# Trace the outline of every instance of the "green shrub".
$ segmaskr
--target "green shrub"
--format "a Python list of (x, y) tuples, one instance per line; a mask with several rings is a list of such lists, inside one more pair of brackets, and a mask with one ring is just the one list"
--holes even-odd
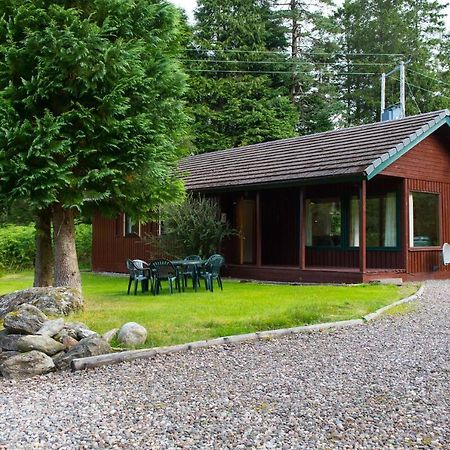
[(76, 225), (76, 247), (79, 264), (81, 268), (91, 268), (92, 239), (92, 225), (88, 224), (81, 223)]
[(146, 241), (155, 247), (161, 253), (169, 257), (175, 258), (184, 257), (188, 255), (199, 255), (205, 258), (214, 253), (220, 252), (222, 241), (226, 238), (237, 234), (236, 230), (231, 229), (229, 224), (226, 220), (222, 220), (221, 208), (214, 199), (188, 194), (181, 204), (171, 204), (161, 209), (161, 216), (163, 220), (163, 231), (161, 236), (147, 236)]
[(35, 254), (35, 231), (33, 226), (6, 225), (0, 229), (0, 269), (7, 271), (14, 271), (31, 268), (33, 265), (33, 261)]
[[(0, 227), (0, 272), (7, 272), (24, 270), (32, 268), (35, 255), (35, 230), (33, 225), (22, 226), (14, 225), (8, 225)], [(83, 224), (76, 225), (76, 244), (80, 267), (89, 268), (91, 259), (91, 235), (92, 237), (91, 225)]]

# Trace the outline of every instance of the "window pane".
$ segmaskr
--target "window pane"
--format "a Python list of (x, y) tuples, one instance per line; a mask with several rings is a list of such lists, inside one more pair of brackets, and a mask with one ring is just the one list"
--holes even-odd
[(438, 194), (416, 192), (411, 193), (411, 205), (413, 212), (413, 247), (430, 246), (439, 246), (439, 199)]
[(350, 203), (350, 222), (349, 239), (349, 243), (350, 247), (359, 247), (359, 198), (356, 196), (352, 196)]
[(129, 216), (125, 216), (125, 235), (139, 235), (139, 221), (136, 220)]
[(367, 224), (366, 228), (367, 232), (367, 247), (397, 247), (397, 213), (396, 194), (394, 192), (373, 197), (368, 197), (367, 200), (366, 218)]
[(339, 199), (322, 199), (318, 200), (307, 200), (306, 235), (306, 242), (308, 246), (331, 246), (335, 247), (341, 245), (341, 205)]

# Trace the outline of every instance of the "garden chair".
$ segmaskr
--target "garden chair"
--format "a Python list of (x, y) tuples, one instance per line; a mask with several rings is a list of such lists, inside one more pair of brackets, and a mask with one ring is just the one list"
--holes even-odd
[(196, 291), (199, 285), (198, 274), (198, 270), (199, 268), (197, 264), (189, 264), (189, 261), (193, 261), (198, 262), (202, 261), (201, 257), (197, 255), (188, 255), (184, 260), (185, 264), (183, 266), (183, 271), (181, 275), (183, 283), (183, 288), (187, 287), (188, 278), (191, 277), (193, 282), (193, 289)]
[(134, 293), (136, 296), (139, 282), (141, 282), (142, 292), (148, 291), (148, 287), (149, 279), (151, 282), (151, 277), (150, 270), (146, 262), (141, 260), (135, 260), (127, 259), (126, 264), (127, 268), (129, 271), (129, 278), (128, 289), (127, 293), (129, 296), (130, 292), (131, 285), (134, 281)]
[(153, 278), (153, 282), (152, 291), (154, 295), (158, 295), (162, 287), (162, 281), (168, 281), (170, 294), (171, 293), (172, 295), (174, 286), (181, 292), (181, 286), (179, 272), (170, 260), (164, 259), (157, 259), (159, 260), (154, 260), (149, 263), (151, 270)]
[(215, 255), (210, 256), (204, 265), (204, 269), (200, 272), (199, 277), (205, 280), (205, 288), (213, 293), (213, 283), (216, 278), (219, 287), (223, 290), (223, 286), (220, 274), (221, 267), (224, 265), (225, 260), (223, 256), (218, 254), (213, 254)]

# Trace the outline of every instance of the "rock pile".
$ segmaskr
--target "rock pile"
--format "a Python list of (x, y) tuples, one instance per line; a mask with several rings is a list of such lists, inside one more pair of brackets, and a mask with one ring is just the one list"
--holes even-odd
[(0, 372), (5, 378), (18, 379), (47, 373), (54, 370), (61, 370), (69, 368), (72, 359), (98, 355), (108, 353), (112, 351), (109, 343), (82, 323), (66, 322), (62, 318), (51, 320), (38, 308), (30, 304), (21, 304), (16, 309), (5, 314), (3, 322), (5, 329), (0, 331)]
[(75, 289), (64, 287), (36, 287), (23, 290), (0, 296), (0, 318), (4, 318), (7, 313), (14, 311), (22, 304), (29, 304), (36, 307), (45, 314), (57, 315), (66, 315), (71, 312), (79, 310), (83, 308), (83, 300), (80, 292)]

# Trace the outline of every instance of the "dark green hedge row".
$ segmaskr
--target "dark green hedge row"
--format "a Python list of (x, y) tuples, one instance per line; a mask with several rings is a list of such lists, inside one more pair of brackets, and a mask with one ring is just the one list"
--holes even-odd
[[(33, 262), (35, 255), (35, 230), (33, 225), (27, 226), (7, 225), (0, 228), (0, 271), (15, 271), (29, 269), (33, 267)], [(76, 228), (76, 243), (79, 262), (81, 267), (86, 268), (90, 267), (91, 255), (91, 242), (92, 236), (91, 225), (83, 224), (78, 224)]]

